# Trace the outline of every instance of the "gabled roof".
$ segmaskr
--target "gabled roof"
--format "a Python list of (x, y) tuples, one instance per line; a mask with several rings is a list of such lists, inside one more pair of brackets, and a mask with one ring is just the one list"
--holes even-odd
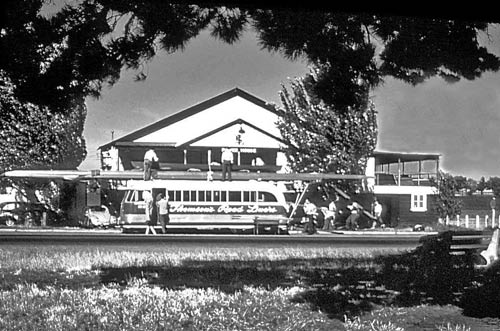
[(100, 149), (104, 149), (116, 144), (131, 142), (139, 138), (154, 132), (160, 129), (187, 118), (214, 106), (232, 98), (238, 96), (251, 102), (276, 114), (275, 108), (265, 101), (238, 88), (233, 89), (228, 91), (188, 108), (168, 116), (154, 123), (103, 145), (98, 148)]
[(279, 137), (277, 137), (246, 121), (242, 119), (237, 119), (209, 132), (207, 132), (189, 141), (185, 142), (178, 147), (182, 147), (190, 145), (196, 142), (212, 135), (223, 130), (236, 124), (245, 124), (263, 134), (284, 144), (287, 144)]

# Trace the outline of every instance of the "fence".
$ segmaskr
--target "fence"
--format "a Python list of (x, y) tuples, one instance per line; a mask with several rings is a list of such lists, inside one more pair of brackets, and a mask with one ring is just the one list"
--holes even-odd
[(445, 219), (439, 218), (439, 223), (447, 225), (467, 228), (476, 229), (480, 229), (500, 227), (500, 215), (496, 216), (495, 214), (495, 210), (492, 210), (491, 215), (487, 214), (483, 215), (459, 215), (452, 217), (447, 216)]

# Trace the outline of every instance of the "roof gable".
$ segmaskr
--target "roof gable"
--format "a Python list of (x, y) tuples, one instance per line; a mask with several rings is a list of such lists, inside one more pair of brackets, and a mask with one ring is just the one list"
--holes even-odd
[[(268, 103), (238, 88), (235, 88), (210, 99), (178, 112), (164, 118), (154, 123), (101, 146), (100, 149), (107, 148), (117, 143), (132, 142), (144, 143), (149, 142), (153, 143), (158, 142), (170, 143), (179, 145), (177, 138), (174, 142), (170, 137), (180, 137), (179, 134), (184, 135), (189, 134), (190, 130), (185, 131), (187, 126), (191, 123), (191, 131), (195, 131), (192, 137), (185, 137), (180, 141), (185, 141), (191, 139), (200, 135), (200, 131), (209, 131), (214, 130), (232, 120), (243, 117), (247, 122), (253, 122), (252, 117), (261, 118), (263, 125), (273, 118), (277, 118), (277, 114), (273, 107)], [(225, 116), (202, 116), (201, 114), (210, 109), (218, 110), (224, 113), (227, 120), (222, 124), (217, 119)], [(277, 129), (275, 124), (275, 120), (271, 120), (269, 129), (275, 134)], [(196, 121), (205, 124), (203, 128), (197, 127), (193, 127)], [(178, 125), (176, 129), (174, 125), (182, 122), (190, 122), (183, 125)], [(253, 114), (251, 113), (259, 110), (259, 114)], [(242, 110), (249, 113), (242, 115)], [(169, 128), (170, 134), (167, 134), (167, 127)], [(239, 106), (235, 105), (239, 102)], [(262, 119), (263, 115), (266, 119)]]
[[(187, 146), (212, 147), (218, 147), (222, 146), (233, 147), (264, 148), (279, 148), (281, 145), (285, 144), (281, 138), (269, 133), (261, 128), (241, 119), (238, 119), (214, 130), (201, 135), (180, 145), (179, 147)], [(239, 135), (240, 141), (236, 140)]]

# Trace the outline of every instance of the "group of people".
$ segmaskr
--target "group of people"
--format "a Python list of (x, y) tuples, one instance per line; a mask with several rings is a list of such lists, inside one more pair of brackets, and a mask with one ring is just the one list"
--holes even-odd
[[(153, 149), (150, 149), (145, 152), (143, 163), (143, 179), (146, 181), (153, 179), (157, 176), (154, 171), (159, 168), (159, 159), (156, 153)], [(226, 179), (230, 181), (232, 180), (232, 164), (234, 163), (234, 159), (233, 154), (230, 148), (223, 148), (221, 156), (222, 168), (222, 180), (225, 181)]]
[(157, 216), (155, 219), (153, 209), (155, 204), (152, 195), (150, 191), (144, 191), (143, 197), (146, 204), (145, 213), (146, 211), (146, 218), (147, 226), (145, 234), (149, 234), (150, 233), (156, 235), (155, 225), (159, 222), (161, 226), (162, 232), (164, 235), (166, 232), (166, 227), (170, 220), (169, 213), (169, 202), (168, 195), (161, 193), (158, 194), (156, 198)]
[[(305, 200), (303, 207), (307, 220), (304, 226), (303, 233), (313, 234), (317, 232), (317, 227), (324, 231), (333, 231), (337, 229), (356, 230), (360, 228), (359, 220), (365, 208), (355, 200), (346, 207), (350, 212), (345, 221), (345, 224), (339, 220), (339, 214), (343, 213), (338, 208), (336, 202), (340, 199), (336, 196), (326, 205), (318, 209), (318, 207), (308, 199)], [(383, 207), (375, 196), (371, 208), (371, 228), (374, 229), (377, 227), (386, 227), (382, 218)], [(320, 211), (324, 216), (323, 222), (320, 222)], [(323, 201), (328, 199), (323, 195)]]

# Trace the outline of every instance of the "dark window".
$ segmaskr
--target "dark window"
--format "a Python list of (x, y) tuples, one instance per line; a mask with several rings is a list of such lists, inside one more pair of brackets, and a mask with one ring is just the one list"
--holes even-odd
[(212, 200), (212, 191), (206, 191), (206, 200), (207, 202), (211, 202)]
[(229, 200), (227, 201), (234, 202), (241, 202), (241, 191), (229, 191), (228, 198), (229, 196)]
[(173, 202), (174, 201), (181, 201), (181, 192), (180, 190), (176, 190), (175, 192), (174, 190), (175, 194)]
[(219, 201), (226, 202), (227, 200), (227, 191), (222, 191), (220, 192), (221, 194), (221, 200)]
[(277, 201), (276, 197), (272, 194), (268, 192), (258, 192), (258, 197), (259, 202), (275, 202)]
[(170, 201), (175, 201), (174, 196), (174, 191), (168, 191), (169, 202)]
[(205, 201), (205, 191), (198, 191), (198, 201), (203, 202)]
[(215, 202), (219, 202), (220, 200), (220, 191), (213, 191), (213, 201)]
[(188, 191), (183, 191), (183, 201), (187, 201), (186, 202), (190, 201), (190, 192)]

